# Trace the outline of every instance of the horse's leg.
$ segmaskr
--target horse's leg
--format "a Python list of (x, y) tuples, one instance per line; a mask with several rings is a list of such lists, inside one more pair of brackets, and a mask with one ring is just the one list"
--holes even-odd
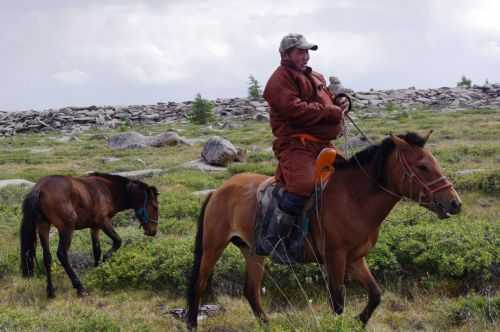
[(101, 250), (99, 238), (99, 229), (97, 228), (92, 228), (91, 231), (92, 247), (95, 264), (94, 265), (96, 268), (99, 264), (99, 263), (101, 256)]
[(105, 222), (102, 227), (102, 229), (106, 235), (112, 239), (112, 247), (103, 257), (103, 261), (105, 261), (111, 257), (113, 253), (119, 249), (121, 247), (122, 241), (119, 235), (117, 234), (112, 225), (111, 222)]
[(245, 284), (244, 295), (248, 301), (256, 317), (267, 324), (268, 318), (264, 312), (261, 303), (260, 291), (264, 270), (264, 257), (260, 256), (252, 255), (247, 250), (243, 251), (242, 249), (246, 262), (246, 280)]
[(82, 284), (77, 275), (71, 266), (68, 259), (68, 251), (71, 245), (73, 230), (63, 229), (59, 231), (59, 243), (57, 253), (58, 258), (65, 270), (69, 277), (71, 281), (73, 286), (77, 291), (78, 296), (84, 296), (89, 295), (85, 289)]
[(52, 257), (50, 252), (49, 237), (50, 226), (47, 222), (43, 222), (38, 224), (38, 230), (41, 246), (43, 250), (44, 265), (46, 270), (47, 284), (47, 294), (48, 298), (55, 298), (55, 293), (54, 288), (52, 282), (51, 271)]
[(353, 278), (359, 281), (368, 292), (368, 304), (358, 317), (365, 326), (373, 312), (379, 304), (381, 300), (381, 290), (372, 274), (371, 273), (364, 257), (350, 264), (349, 269)]
[[(200, 268), (197, 276), (197, 280), (192, 301), (192, 305), (188, 309), (187, 315), (186, 315), (188, 327), (191, 330), (196, 328), (197, 324), (197, 319), (199, 308), (200, 302), (208, 283), (208, 280), (213, 270), (215, 265), (222, 254), (224, 250), (228, 243), (225, 243), (216, 247), (212, 245), (210, 247), (204, 246), (201, 260), (200, 264)], [(196, 276), (191, 276), (192, 278)]]
[(344, 280), (345, 276), (346, 268), (346, 256), (345, 252), (339, 251), (330, 250), (330, 251), (326, 248), (327, 252), (327, 256), (325, 262), (327, 270), (330, 295), (330, 303), (334, 311), (338, 314), (342, 314), (344, 308), (345, 292)]

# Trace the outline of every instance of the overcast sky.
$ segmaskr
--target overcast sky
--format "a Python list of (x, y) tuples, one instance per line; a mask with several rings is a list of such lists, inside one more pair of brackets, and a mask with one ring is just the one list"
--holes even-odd
[(319, 45), (319, 50), (311, 53), (310, 66), (327, 76), (337, 75), (345, 86), (357, 90), (416, 87), (421, 88), (455, 85), (463, 73), (472, 79), (473, 83), (500, 82), (500, 0), (407, 1), (391, 0), (366, 1), (304, 0), (271, 1), (267, 0), (212, 0), (206, 1), (174, 0), (138, 1), (74, 0), (16, 1), (0, 0), (0, 110), (46, 109), (74, 105), (110, 105), (153, 104), (157, 102), (192, 100), (198, 91), (206, 98), (246, 96), (249, 74), (253, 74), (263, 86), (279, 62), (278, 48), (281, 37), (289, 32), (299, 32)]

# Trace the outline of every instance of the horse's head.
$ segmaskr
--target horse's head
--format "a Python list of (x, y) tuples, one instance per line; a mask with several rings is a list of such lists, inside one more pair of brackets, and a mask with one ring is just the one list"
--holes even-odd
[(445, 177), (439, 163), (429, 150), (424, 148), (424, 146), (432, 132), (431, 130), (425, 137), (415, 136), (413, 140), (403, 136), (395, 136), (391, 135), (391, 139), (395, 146), (394, 154), (395, 158), (390, 176), (398, 193), (415, 201), (430, 210), (436, 213), (440, 219), (448, 218), (452, 214), (459, 214), (461, 207), (461, 200), (458, 194), (453, 187), (452, 183)]
[(155, 236), (157, 232), (158, 220), (158, 202), (157, 197), (159, 194), (157, 188), (153, 186), (149, 186), (143, 182), (137, 181), (130, 181), (127, 187), (128, 196), (131, 207), (134, 209), (136, 217), (139, 221), (144, 230), (144, 235)]

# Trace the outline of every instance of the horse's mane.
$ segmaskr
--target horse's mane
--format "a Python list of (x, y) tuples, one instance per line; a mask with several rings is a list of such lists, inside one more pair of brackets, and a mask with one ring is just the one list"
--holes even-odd
[[(371, 167), (367, 167), (366, 170), (379, 185), (387, 185), (386, 171), (385, 173), (386, 160), (393, 151), (395, 147), (395, 144), (390, 137), (386, 137), (381, 143), (372, 145), (358, 152), (348, 159), (341, 157), (337, 158), (334, 163), (334, 168), (340, 170), (354, 168), (359, 168), (373, 162)], [(423, 147), (427, 141), (423, 137), (416, 133), (412, 132), (407, 132), (409, 133), (398, 135), (397, 136), (410, 144), (419, 147)]]
[(94, 176), (101, 177), (108, 180), (116, 183), (117, 182), (121, 184), (126, 187), (129, 183), (136, 183), (146, 187), (152, 190), (153, 190), (154, 194), (157, 195), (159, 194), (158, 189), (154, 186), (150, 186), (147, 184), (141, 181), (137, 180), (132, 180), (128, 178), (118, 175), (111, 174), (107, 173), (93, 172), (88, 175), (90, 176)]
[(115, 182), (122, 183), (120, 184), (126, 185), (130, 182), (133, 181), (125, 177), (118, 175), (111, 174), (107, 173), (93, 172), (88, 175), (90, 176), (94, 176), (101, 177), (110, 181)]

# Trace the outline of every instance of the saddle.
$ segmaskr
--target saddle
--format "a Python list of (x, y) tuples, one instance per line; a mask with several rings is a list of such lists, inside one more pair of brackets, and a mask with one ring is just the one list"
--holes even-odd
[[(311, 229), (310, 224), (312, 213), (319, 207), (316, 199), (310, 199), (307, 203), (301, 217), (299, 217), (295, 224), (289, 226), (290, 231), (286, 234), (277, 238), (270, 243), (266, 243), (266, 246), (272, 246), (273, 249), (269, 255), (274, 262), (287, 265), (296, 263), (300, 263), (304, 261), (304, 249), (305, 241)], [(271, 177), (260, 184), (257, 190), (257, 209), (255, 227), (255, 241), (256, 245), (260, 241), (270, 241), (266, 235), (269, 231), (277, 228), (278, 224), (283, 222), (288, 218), (284, 218), (283, 213), (278, 206), (284, 191), (284, 187), (277, 181), (275, 177)], [(336, 150), (332, 148), (324, 148), (319, 154), (316, 160), (315, 167), (315, 196), (320, 197), (328, 182), (334, 172), (333, 164), (337, 155)]]

